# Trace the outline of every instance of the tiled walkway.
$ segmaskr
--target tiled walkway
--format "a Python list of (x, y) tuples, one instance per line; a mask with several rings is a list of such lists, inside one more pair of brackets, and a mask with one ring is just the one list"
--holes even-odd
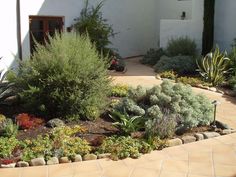
[[(38, 167), (7, 169), (0, 169), (0, 177), (236, 177), (236, 134), (232, 134), (212, 139), (197, 142), (169, 148), (167, 148), (161, 151), (154, 151), (150, 154), (144, 155), (139, 159), (127, 159), (120, 161), (112, 161), (107, 159), (77, 163)], [(150, 86), (161, 83), (161, 81), (155, 79), (155, 74), (151, 68), (141, 65), (135, 60), (129, 60), (127, 63), (129, 71), (124, 74), (120, 74), (113, 77), (115, 83), (123, 83), (135, 86), (139, 85)], [(216, 99), (220, 101), (221, 103), (218, 110), (217, 119), (229, 124), (231, 127), (236, 128), (236, 100), (219, 94), (199, 89), (193, 89), (197, 92), (202, 92), (212, 100)]]
[(136, 160), (132, 159), (127, 159), (120, 161), (113, 161), (105, 159), (78, 163), (52, 166), (32, 167), (17, 169), (0, 169), (0, 177), (236, 177), (236, 134), (232, 134), (212, 139), (202, 141), (169, 148), (167, 148), (161, 151), (154, 151), (150, 154), (144, 155), (139, 159)]

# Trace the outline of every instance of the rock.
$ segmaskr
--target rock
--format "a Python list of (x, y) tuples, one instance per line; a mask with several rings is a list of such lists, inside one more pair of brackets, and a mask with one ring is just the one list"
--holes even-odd
[(156, 79), (161, 80), (163, 79), (161, 77), (158, 73), (156, 76)]
[(229, 96), (235, 97), (236, 96), (236, 92), (232, 90), (227, 89), (226, 91), (225, 89), (225, 94)]
[(52, 119), (48, 121), (46, 125), (51, 128), (60, 127), (64, 126), (65, 124), (63, 120), (56, 118), (54, 119)]
[(203, 140), (204, 138), (203, 134), (199, 133), (197, 133), (193, 136), (195, 137), (197, 141)]
[(78, 154), (78, 155), (75, 156), (73, 160), (75, 162), (81, 162), (82, 160), (82, 156)]
[(225, 129), (230, 129), (230, 127), (226, 124), (216, 120), (216, 127), (224, 130)]
[(134, 138), (143, 138), (145, 136), (145, 132), (137, 131), (139, 132), (135, 132), (131, 133), (131, 137)]
[(215, 92), (217, 92), (217, 89), (214, 87), (210, 87), (209, 90)]
[(52, 165), (59, 164), (59, 161), (57, 157), (53, 157), (51, 158), (47, 161), (47, 165)]
[(223, 94), (225, 94), (225, 92), (221, 90), (217, 89), (217, 92)]
[(191, 143), (196, 141), (196, 137), (192, 136), (185, 136), (181, 138), (183, 142), (183, 144)]
[(175, 134), (180, 136), (184, 134), (188, 129), (186, 126), (180, 126), (176, 128)]
[(30, 162), (30, 165), (33, 166), (42, 166), (46, 164), (45, 160), (43, 159), (45, 158), (34, 158), (36, 159), (32, 159)]
[(182, 144), (182, 140), (178, 138), (173, 139), (169, 140), (168, 139), (167, 143), (169, 147), (177, 146)]
[(236, 132), (236, 130), (230, 129), (225, 129), (222, 131), (222, 135), (224, 135), (231, 134)]
[(15, 168), (16, 164), (17, 163), (11, 163), (6, 165), (2, 164), (1, 163), (1, 168)]
[(111, 153), (103, 153), (105, 154), (100, 154), (98, 155), (98, 159), (110, 158), (111, 157)]
[(16, 166), (19, 167), (28, 167), (29, 165), (29, 163), (24, 161), (20, 161), (16, 163)]
[(220, 136), (220, 134), (216, 132), (207, 132), (203, 133), (204, 138), (207, 139), (216, 137)]
[(71, 162), (68, 157), (62, 157), (59, 159), (59, 163), (71, 163)]
[(94, 154), (86, 154), (85, 156), (84, 154), (83, 160), (87, 161), (90, 160), (96, 160), (97, 158), (98, 157)]

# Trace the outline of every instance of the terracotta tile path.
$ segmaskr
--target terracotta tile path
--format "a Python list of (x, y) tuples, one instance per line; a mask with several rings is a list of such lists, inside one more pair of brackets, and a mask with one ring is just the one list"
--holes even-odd
[[(144, 155), (140, 158), (136, 160), (132, 159), (127, 159), (120, 161), (113, 161), (106, 159), (76, 163), (51, 166), (35, 167), (8, 169), (0, 169), (0, 177), (236, 177), (236, 133), (215, 138), (165, 149), (161, 151), (154, 151), (150, 154)], [(135, 60), (129, 60), (127, 64), (129, 68), (127, 73), (114, 76), (114, 83), (126, 83), (135, 86), (141, 84), (146, 86), (150, 86), (161, 83), (155, 79), (155, 73), (148, 67), (141, 65)], [(218, 119), (229, 124), (232, 127), (236, 128), (236, 105), (234, 99), (219, 94), (198, 89), (193, 89), (197, 92), (202, 92), (212, 99), (216, 99), (223, 103), (219, 106), (218, 113)]]

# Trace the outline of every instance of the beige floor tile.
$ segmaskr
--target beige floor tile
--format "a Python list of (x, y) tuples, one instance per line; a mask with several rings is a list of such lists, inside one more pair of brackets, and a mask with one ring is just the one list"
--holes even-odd
[(188, 162), (186, 161), (170, 160), (165, 160), (163, 163), (162, 169), (166, 171), (172, 172), (187, 173), (188, 171)]
[(188, 175), (188, 177), (213, 177), (215, 176), (211, 176), (199, 175), (190, 175), (192, 174)]
[(21, 177), (47, 177), (48, 171), (48, 170), (47, 166), (40, 166), (38, 167), (31, 167), (23, 168), (22, 170)]
[(232, 165), (236, 165), (236, 153), (234, 152), (225, 152), (223, 153), (213, 153), (213, 157), (214, 163), (219, 164)]
[(102, 159), (98, 161), (99, 165), (102, 169), (107, 167), (119, 165), (123, 166), (127, 166), (124, 161), (124, 160), (115, 161), (108, 159)]
[(122, 165), (113, 165), (108, 167), (107, 167), (103, 169), (103, 172), (102, 177), (129, 177), (132, 172), (133, 168)]
[(189, 155), (189, 162), (198, 162), (211, 163), (212, 161), (212, 153), (210, 152), (190, 152)]
[(222, 144), (223, 145), (218, 145), (213, 147), (213, 153), (221, 153), (234, 152), (234, 146), (230, 145)]
[(170, 159), (169, 155), (163, 151), (154, 151), (149, 154), (144, 155), (144, 158), (150, 161), (161, 160)]
[(200, 162), (196, 163), (194, 162), (190, 162), (189, 165), (189, 174), (199, 175), (212, 176), (214, 175), (213, 164), (211, 163), (206, 163)]
[(74, 177), (102, 177), (102, 172), (100, 171), (96, 172), (91, 172), (83, 173), (79, 173), (73, 176)]
[(179, 173), (166, 171), (162, 171), (160, 175), (160, 177), (187, 177), (187, 174), (185, 173)]
[(76, 163), (72, 163), (72, 165), (74, 168), (75, 174), (83, 173), (87, 172), (96, 171), (100, 171), (102, 170), (98, 163), (98, 160), (94, 160), (96, 161), (85, 161), (81, 163), (82, 162)]
[(142, 168), (135, 168), (132, 173), (130, 177), (157, 177), (159, 173), (159, 171), (155, 170), (148, 169)]
[(138, 168), (145, 168), (157, 170), (161, 170), (163, 163), (164, 160), (157, 160), (153, 161), (145, 163), (141, 163), (135, 166)]
[(70, 176), (74, 175), (75, 172), (74, 167), (70, 162), (69, 164), (65, 164), (53, 165), (48, 166), (48, 173), (49, 177), (61, 177), (68, 176), (72, 175)]
[(19, 177), (22, 172), (22, 169), (18, 168), (10, 169), (1, 169), (0, 167), (0, 177)]
[(221, 177), (236, 177), (236, 164), (235, 166), (225, 165), (220, 165), (216, 164), (218, 165), (215, 164), (215, 175)]
[(188, 160), (188, 153), (189, 155), (188, 151), (183, 149), (182, 146), (177, 146), (175, 147), (167, 148), (163, 150), (165, 152), (169, 155), (170, 159), (175, 160)]
[(145, 158), (143, 157), (145, 156), (141, 156), (139, 159), (135, 159), (129, 158), (123, 160), (124, 164), (126, 164), (128, 166), (135, 167), (136, 166), (140, 166), (141, 165), (150, 162)]

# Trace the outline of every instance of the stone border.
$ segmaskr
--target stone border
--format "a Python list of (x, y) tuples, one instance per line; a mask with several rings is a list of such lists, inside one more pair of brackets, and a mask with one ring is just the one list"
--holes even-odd
[(194, 142), (203, 140), (217, 137), (226, 135), (234, 133), (236, 133), (236, 130), (230, 129), (227, 129), (223, 130), (221, 134), (216, 132), (207, 132), (199, 133), (195, 133), (194, 136), (184, 136), (181, 138), (175, 138), (167, 141), (169, 147), (177, 146), (179, 145), (186, 144)]

